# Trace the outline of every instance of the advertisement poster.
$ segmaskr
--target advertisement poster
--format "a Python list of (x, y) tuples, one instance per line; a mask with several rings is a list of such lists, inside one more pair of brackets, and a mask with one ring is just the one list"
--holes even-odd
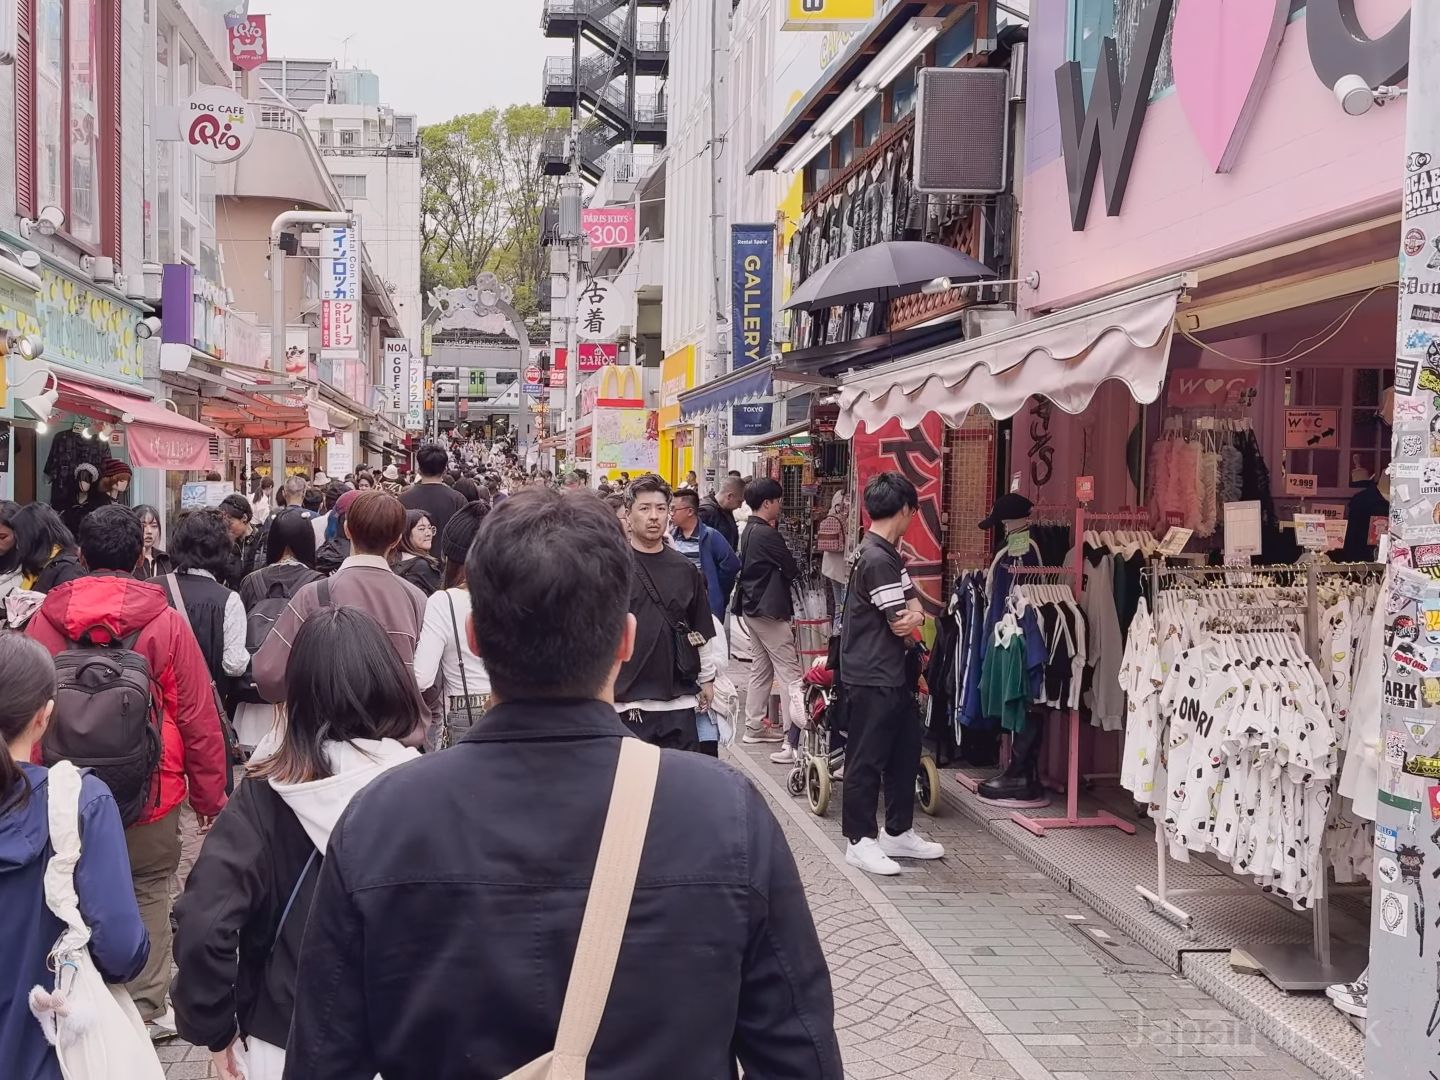
[(582, 210), (582, 230), (590, 240), (592, 249), (597, 251), (609, 248), (635, 246), (637, 231), (637, 210), (633, 207), (618, 207), (614, 208), (587, 208)]
[(1306, 409), (1300, 408), (1285, 409), (1285, 449), (1321, 449), (1338, 448), (1339, 410), (1331, 408)]
[(234, 493), (234, 484), (229, 482), (189, 482), (181, 485), (180, 500), (180, 510), (197, 509), (216, 509), (226, 497)]
[[(881, 472), (895, 471), (905, 476), (915, 485), (919, 498), (919, 511), (898, 547), (906, 568), (927, 613), (933, 616), (943, 611), (945, 602), (943, 594), (942, 453), (946, 428), (938, 415), (931, 413), (915, 428), (906, 430), (894, 418), (875, 433), (857, 431), (853, 441), (854, 468), (858, 490), (862, 491), (870, 478)], [(869, 529), (869, 518), (861, 507), (862, 528)]]
[(406, 413), (409, 371), (410, 346), (407, 338), (384, 338), (383, 343), (384, 371), (389, 394), (388, 409), (397, 414)]
[(658, 466), (658, 421), (653, 410), (639, 409), (599, 409), (594, 415), (593, 430), (596, 469), (628, 471), (633, 474), (656, 470)]
[(331, 358), (358, 359), (362, 321), (360, 299), (360, 255), (358, 235), (354, 229), (346, 227), (329, 227), (321, 230), (320, 249), (321, 302), (321, 354)]
[[(773, 350), (773, 307), (775, 287), (775, 228), (773, 224), (742, 225), (731, 227), (732, 312), (732, 370), (766, 360)], [(767, 404), (759, 408), (733, 408), (731, 434), (737, 437), (764, 435), (770, 431), (773, 407)]]

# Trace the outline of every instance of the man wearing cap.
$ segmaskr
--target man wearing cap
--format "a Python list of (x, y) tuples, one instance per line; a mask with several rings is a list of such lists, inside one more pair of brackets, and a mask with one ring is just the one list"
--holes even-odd
[[(907, 645), (924, 623), (924, 614), (897, 547), (919, 507), (915, 485), (898, 472), (872, 476), (864, 491), (864, 506), (872, 524), (858, 548), (850, 575), (840, 632), (839, 682), (842, 688), (847, 731), (842, 830), (847, 839), (846, 862), (874, 875), (900, 874), (895, 858), (930, 860), (944, 857), (944, 847), (919, 835), (913, 828), (915, 789), (922, 751), (922, 734), (914, 681), (907, 664)], [(883, 785), (886, 828), (877, 831), (875, 808)]]

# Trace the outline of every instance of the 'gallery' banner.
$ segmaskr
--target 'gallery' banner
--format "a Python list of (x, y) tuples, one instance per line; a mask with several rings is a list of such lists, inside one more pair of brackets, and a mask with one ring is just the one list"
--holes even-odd
[[(775, 228), (773, 224), (743, 225), (731, 227), (732, 309), (731, 313), (732, 371), (768, 359), (773, 347), (773, 321)], [(732, 411), (731, 434), (737, 437), (766, 435), (771, 429), (773, 405), (736, 406)]]

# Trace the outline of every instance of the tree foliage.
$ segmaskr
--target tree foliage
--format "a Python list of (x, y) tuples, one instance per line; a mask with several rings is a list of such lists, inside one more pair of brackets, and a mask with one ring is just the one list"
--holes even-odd
[(556, 195), (556, 179), (544, 176), (539, 158), (545, 134), (568, 130), (568, 114), (538, 106), (513, 106), (457, 116), (450, 120), (422, 128), (422, 289), (427, 293), (437, 286), (462, 287), (472, 283), (480, 272), (490, 270), (515, 289), (515, 303), (523, 317), (536, 315), (540, 288), (548, 273), (548, 261), (540, 243), (542, 213)]

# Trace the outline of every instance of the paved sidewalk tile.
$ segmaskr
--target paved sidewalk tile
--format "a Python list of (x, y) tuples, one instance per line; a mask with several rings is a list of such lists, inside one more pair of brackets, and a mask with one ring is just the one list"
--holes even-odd
[[(916, 828), (946, 846), (947, 858), (934, 862), (905, 862), (900, 877), (869, 879), (869, 891), (920, 939), (912, 945), (923, 957), (927, 952), (954, 972), (964, 993), (974, 997), (966, 1015), (988, 1029), (987, 1015), (1040, 1064), (1049, 1080), (1257, 1080), (1262, 1072), (1278, 1078), (1313, 1080), (1315, 1075), (1147, 953), (949, 804), (935, 820), (917, 812)], [(820, 831), (837, 858), (842, 849), (838, 788), (827, 818), (813, 818), (802, 799), (791, 803)], [(783, 789), (786, 769), (749, 757), (750, 772), (764, 770), (772, 798)], [(806, 830), (811, 840), (799, 839), (787, 828), (798, 853), (813, 845), (814, 829)], [(805, 858), (801, 868), (810, 873), (811, 860)]]

